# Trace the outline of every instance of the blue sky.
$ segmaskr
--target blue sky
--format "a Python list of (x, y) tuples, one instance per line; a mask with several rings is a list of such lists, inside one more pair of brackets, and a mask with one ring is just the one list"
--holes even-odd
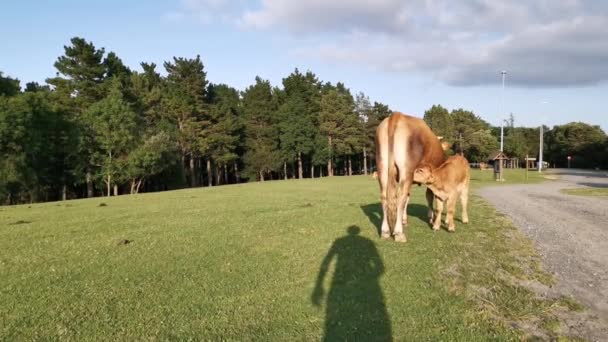
[[(159, 65), (175, 56), (192, 57), (201, 54), (210, 81), (244, 89), (259, 75), (276, 85), (296, 67), (315, 72), (320, 79), (333, 82), (342, 81), (354, 92), (363, 91), (370, 99), (388, 104), (392, 109), (419, 116), (434, 103), (451, 109), (460, 107), (472, 110), (490, 123), (498, 125), (504, 113), (513, 112), (517, 125), (536, 126), (543, 123), (549, 126), (578, 120), (597, 125), (608, 131), (608, 63), (608, 41), (605, 37), (608, 25), (608, 7), (600, 1), (517, 1), (503, 2), (479, 0), (458, 4), (445, 0), (426, 0), (412, 1), (380, 0), (373, 2), (358, 0), (329, 2), (318, 0), (304, 2), (280, 0), (246, 1), (242, 0), (108, 1), (99, 2), (59, 0), (55, 1), (22, 1), (0, 4), (0, 70), (24, 82), (41, 81), (55, 74), (53, 64), (71, 37), (80, 36), (109, 51), (114, 51), (130, 67), (139, 70), (139, 61), (154, 62)], [(505, 94), (505, 108), (501, 110), (501, 82), (499, 72), (502, 68), (508, 70)]]

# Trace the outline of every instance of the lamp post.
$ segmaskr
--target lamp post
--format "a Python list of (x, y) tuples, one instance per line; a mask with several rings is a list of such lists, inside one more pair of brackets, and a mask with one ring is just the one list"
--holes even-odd
[[(501, 72), (502, 78), (502, 111), (505, 111), (505, 105), (504, 96), (505, 84), (506, 70), (502, 70)], [(502, 118), (501, 121), (501, 131), (500, 148), (500, 152), (503, 152), (503, 148), (504, 142), (503, 144), (504, 138), (504, 127), (503, 129), (504, 123)], [(503, 114), (505, 113), (500, 113)]]
[[(541, 123), (539, 133), (539, 152), (538, 169), (538, 173), (542, 172), (543, 160), (543, 145), (544, 138), (543, 140), (544, 131), (543, 133), (544, 130), (542, 122)], [(549, 101), (545, 100), (540, 103), (544, 105), (549, 103)], [(543, 109), (543, 114), (546, 113), (546, 109)], [(541, 117), (542, 119), (542, 114)]]
[(540, 128), (540, 138), (539, 153), (539, 157), (538, 170), (539, 174), (542, 170), (543, 158), (543, 126), (541, 123)]

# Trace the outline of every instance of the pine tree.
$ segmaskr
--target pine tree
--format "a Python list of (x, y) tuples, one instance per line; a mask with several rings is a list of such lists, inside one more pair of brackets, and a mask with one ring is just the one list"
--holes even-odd
[[(166, 119), (175, 126), (181, 155), (184, 179), (187, 174), (193, 187), (197, 185), (196, 160), (200, 157), (199, 152), (207, 153), (209, 144), (206, 140), (207, 136), (201, 132), (209, 126), (205, 101), (207, 82), (203, 64), (198, 55), (195, 59), (178, 58), (174, 57), (173, 62), (165, 62), (164, 66), (167, 72), (166, 93), (162, 101), (163, 113)], [(190, 167), (186, 172), (186, 162)]]
[(448, 110), (440, 105), (433, 105), (429, 110), (425, 111), (424, 120), (431, 129), (437, 136), (447, 140), (452, 138), (454, 135), (454, 124)]
[(3, 76), (3, 74), (0, 70), (0, 96), (13, 96), (17, 95), (20, 91), (20, 81), (7, 76)]
[(114, 80), (109, 93), (107, 97), (91, 106), (85, 113), (85, 120), (89, 126), (96, 142), (99, 144), (100, 152), (95, 158), (101, 168), (107, 188), (107, 196), (111, 195), (111, 187), (118, 184), (118, 179), (123, 176), (119, 161), (127, 159), (129, 152), (134, 149), (138, 130), (138, 121), (137, 115), (132, 109), (124, 98), (119, 85), (119, 80)]
[[(92, 42), (87, 42), (84, 38), (74, 37), (71, 41), (71, 46), (64, 46), (64, 55), (59, 57), (54, 65), (58, 72), (56, 77), (47, 79), (47, 83), (54, 86), (53, 101), (60, 110), (68, 114), (79, 143), (77, 149), (79, 158), (75, 161), (83, 171), (87, 189), (87, 197), (93, 197), (94, 193), (93, 177), (95, 172), (92, 158), (97, 152), (95, 143), (87, 132), (88, 128), (83, 118), (84, 114), (92, 104), (104, 98), (107, 89), (103, 85), (108, 68), (103, 63), (105, 48), (97, 49)], [(77, 170), (74, 174), (81, 174)]]
[(211, 159), (216, 165), (216, 184), (220, 184), (223, 175), (223, 182), (228, 184), (229, 167), (234, 166), (238, 157), (237, 152), (241, 131), (243, 124), (240, 112), (241, 108), (239, 95), (237, 90), (224, 84), (211, 84), (208, 88), (207, 101), (210, 105), (210, 128), (207, 133), (209, 146), (207, 174), (209, 178), (209, 185), (211, 185)]
[(333, 176), (335, 171), (333, 161), (337, 155), (346, 154), (350, 152), (352, 145), (352, 141), (349, 135), (358, 133), (356, 123), (358, 118), (354, 113), (354, 102), (349, 92), (340, 83), (335, 87), (325, 84), (323, 94), (321, 100), (321, 108), (319, 116), (319, 126), (321, 134), (326, 137), (329, 157), (327, 163), (327, 172), (329, 176)]
[(265, 176), (278, 167), (280, 163), (278, 144), (277, 109), (278, 105), (277, 100), (277, 96), (273, 93), (272, 88), (269, 82), (256, 77), (256, 83), (246, 89), (243, 95), (243, 111), (245, 122), (245, 132), (247, 151), (244, 156), (247, 174), (251, 177), (261, 181), (265, 181)]
[(311, 154), (314, 147), (314, 139), (317, 131), (316, 124), (316, 119), (318, 116), (320, 93), (319, 83), (315, 75), (309, 72), (305, 75), (301, 74), (297, 68), (295, 71), (286, 78), (283, 79), (284, 93), (284, 101), (278, 110), (280, 119), (279, 128), (280, 147), (285, 163), (297, 160), (298, 168), (298, 178), (303, 179), (303, 156)]

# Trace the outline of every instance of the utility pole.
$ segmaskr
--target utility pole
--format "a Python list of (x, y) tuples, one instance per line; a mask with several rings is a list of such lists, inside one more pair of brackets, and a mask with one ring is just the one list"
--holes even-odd
[(505, 102), (504, 98), (505, 82), (506, 73), (507, 73), (504, 69), (502, 72), (501, 70), (502, 80), (502, 105), (501, 112), (503, 112), (504, 113), (499, 113), (504, 117), (502, 118), (501, 119), (501, 131), (500, 148), (500, 152), (503, 152), (504, 130), (503, 125), (504, 127), (504, 120)]
[(542, 170), (543, 158), (543, 126), (541, 123), (540, 130), (540, 140), (539, 151), (539, 155), (538, 172), (541, 172)]

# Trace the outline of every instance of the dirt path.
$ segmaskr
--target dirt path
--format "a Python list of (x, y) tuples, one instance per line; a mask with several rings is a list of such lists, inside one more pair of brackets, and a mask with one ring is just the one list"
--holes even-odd
[(608, 341), (608, 198), (577, 196), (562, 194), (559, 189), (585, 186), (598, 187), (608, 187), (608, 173), (573, 170), (554, 170), (548, 175), (557, 176), (558, 180), (551, 180), (535, 185), (492, 186), (480, 189), (478, 193), (511, 219), (534, 243), (544, 260), (544, 268), (555, 275), (559, 283), (549, 290), (555, 295), (571, 295), (589, 308), (586, 320), (581, 322), (572, 321), (568, 322), (570, 330), (590, 340), (597, 341)]

